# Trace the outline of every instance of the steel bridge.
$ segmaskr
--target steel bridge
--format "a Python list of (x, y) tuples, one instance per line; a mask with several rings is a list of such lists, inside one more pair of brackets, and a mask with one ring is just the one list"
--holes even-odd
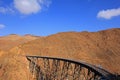
[(87, 64), (88, 63), (73, 60), (60, 58), (49, 57), (33, 56), (26, 56), (26, 57), (29, 62), (29, 67), (30, 71), (32, 74), (34, 78), (34, 80), (118, 80), (114, 78), (114, 75), (107, 71), (99, 67), (93, 66), (95, 65)]

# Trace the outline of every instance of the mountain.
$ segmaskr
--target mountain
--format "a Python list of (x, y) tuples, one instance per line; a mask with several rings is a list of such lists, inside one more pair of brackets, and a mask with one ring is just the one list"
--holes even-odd
[(2, 37), (0, 37), (0, 76), (2, 80), (16, 80), (16, 78), (19, 80), (29, 80), (29, 78), (28, 61), (27, 61), (25, 56), (28, 55), (48, 56), (57, 57), (70, 58), (68, 59), (80, 60), (88, 63), (93, 64), (97, 66), (101, 66), (105, 69), (113, 73), (118, 73), (120, 74), (120, 50), (120, 28), (115, 28), (117, 29), (112, 29), (95, 32), (85, 32), (87, 31), (81, 32), (65, 32), (59, 33), (52, 35), (44, 37), (33, 36), (31, 35), (20, 36), (13, 34), (15, 35), (10, 35)]
[(14, 47), (14, 46), (18, 46), (19, 45), (27, 42), (33, 40), (37, 39), (39, 37), (30, 35), (20, 36), (15, 34), (11, 34), (9, 35), (0, 37), (0, 49), (5, 50), (5, 51), (10, 49)]

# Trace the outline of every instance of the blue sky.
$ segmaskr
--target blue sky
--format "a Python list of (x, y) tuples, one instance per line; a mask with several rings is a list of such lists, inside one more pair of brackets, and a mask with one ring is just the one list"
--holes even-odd
[(77, 32), (84, 31), (96, 31), (103, 30), (111, 28), (120, 28), (120, 0), (0, 0), (0, 36), (2, 36), (10, 34), (17, 34), (21, 35), (28, 34), (43, 36), (45, 36), (53, 34), (60, 32), (77, 31)]

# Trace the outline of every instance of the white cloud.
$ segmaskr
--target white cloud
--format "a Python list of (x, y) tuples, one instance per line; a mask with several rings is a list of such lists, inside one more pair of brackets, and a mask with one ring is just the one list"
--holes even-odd
[(120, 8), (116, 8), (118, 9), (112, 9), (104, 10), (100, 11), (97, 15), (98, 18), (111, 19), (112, 17), (119, 16), (120, 14)]
[(50, 4), (48, 2), (51, 0), (14, 0), (14, 5), (15, 7), (20, 13), (28, 15), (26, 14), (29, 14), (36, 13), (42, 10), (42, 6), (44, 5), (47, 6)]
[[(44, 7), (48, 8), (51, 3), (52, 0), (13, 0), (13, 2), (7, 5), (7, 7), (0, 6), (0, 13), (4, 14), (8, 13), (6, 14), (12, 13), (16, 13), (17, 11), (21, 13), (22, 14), (29, 15), (30, 14), (34, 14), (40, 12), (43, 8), (44, 10)], [(3, 2), (0, 3), (3, 4)]]
[(14, 13), (14, 10), (12, 8), (8, 7), (0, 7), (0, 13), (6, 14), (7, 13)]
[(0, 24), (0, 29), (4, 28), (6, 26), (4, 24)]

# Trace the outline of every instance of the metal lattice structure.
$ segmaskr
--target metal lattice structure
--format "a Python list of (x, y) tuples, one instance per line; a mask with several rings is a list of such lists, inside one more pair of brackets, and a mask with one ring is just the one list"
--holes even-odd
[(32, 74), (35, 80), (116, 80), (114, 79), (113, 79), (113, 75), (107, 71), (101, 68), (86, 63), (73, 60), (66, 59), (60, 58), (45, 57), (35, 56), (26, 56), (29, 62), (29, 67), (30, 71)]

